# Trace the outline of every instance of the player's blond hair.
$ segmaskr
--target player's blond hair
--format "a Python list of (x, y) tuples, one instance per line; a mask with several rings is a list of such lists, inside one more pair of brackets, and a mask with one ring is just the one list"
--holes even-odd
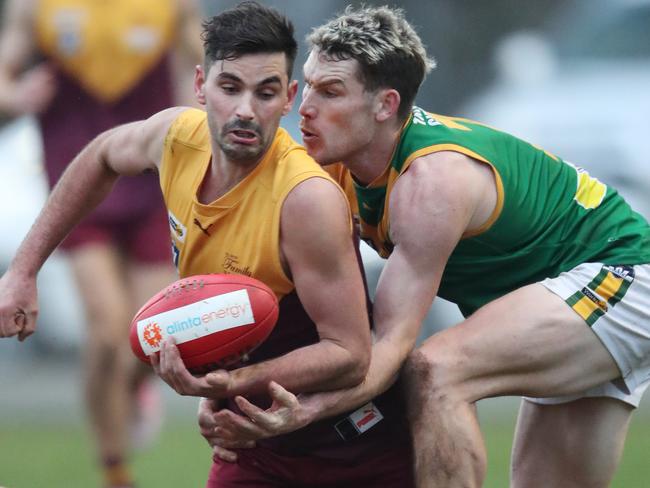
[(373, 91), (379, 88), (395, 88), (400, 94), (401, 100), (398, 114), (402, 119), (408, 116), (418, 90), (427, 73), (435, 66), (435, 61), (427, 56), (426, 50), (419, 36), (404, 17), (403, 10), (386, 6), (378, 7), (363, 6), (356, 10), (349, 5), (342, 14), (323, 25), (313, 29), (307, 38), (310, 48), (331, 60), (355, 59), (360, 65), (359, 76), (367, 91)]

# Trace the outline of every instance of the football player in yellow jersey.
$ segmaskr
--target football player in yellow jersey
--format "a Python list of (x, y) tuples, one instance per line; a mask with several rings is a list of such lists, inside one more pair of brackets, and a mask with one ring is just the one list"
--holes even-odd
[[(193, 98), (191, 77), (194, 65), (201, 60), (200, 19), (196, 0), (8, 0), (4, 2), (3, 28), (0, 43), (0, 113), (14, 115), (31, 114), (37, 119), (42, 136), (45, 169), (50, 185), (54, 185), (72, 158), (96, 135), (119, 124), (141, 119), (170, 106), (190, 103)], [(168, 231), (166, 213), (155, 176), (143, 175), (118, 182), (109, 197), (68, 236), (61, 246), (68, 256), (86, 313), (87, 323), (83, 350), (85, 403), (107, 485), (128, 485), (132, 477), (126, 465), (130, 447), (145, 447), (153, 439), (162, 421), (161, 400), (150, 375), (132, 356), (125, 336), (130, 318), (144, 300), (174, 278), (169, 247), (164, 238)]]
[[(274, 10), (246, 1), (236, 8), (222, 12), (204, 24), (205, 63), (196, 67), (195, 92), (206, 113), (180, 106), (162, 111), (146, 120), (119, 126), (96, 137), (69, 165), (0, 282), (0, 336), (24, 339), (34, 332), (36, 315), (35, 277), (43, 262), (80, 219), (106, 196), (119, 176), (158, 171), (169, 214), (176, 260), (181, 277), (189, 274), (237, 271), (266, 281), (280, 299), (280, 319), (269, 339), (251, 355), (251, 364), (230, 372), (220, 371), (195, 378), (184, 368), (175, 345), (166, 342), (152, 362), (159, 375), (181, 394), (207, 397), (213, 409), (218, 399), (228, 399), (228, 408), (237, 409), (232, 397), (242, 394), (267, 397), (270, 380), (280, 381), (294, 393), (338, 389), (356, 386), (366, 374), (370, 355), (370, 330), (362, 275), (354, 243), (350, 209), (342, 189), (279, 126), (280, 118), (290, 110), (298, 87), (290, 78), (297, 47), (291, 23)], [(398, 488), (410, 484), (412, 462), (404, 426), (389, 418), (397, 403), (391, 400), (381, 413), (368, 403), (357, 422), (362, 430), (372, 429), (364, 436), (349, 430), (346, 416), (343, 423), (323, 422), (312, 429), (243, 453), (236, 465), (215, 460), (208, 485), (215, 488), (238, 486), (371, 486), (369, 478)], [(257, 213), (273, 218), (256, 218)]]
[[(239, 403), (246, 417), (222, 411), (215, 416), (200, 411), (204, 434), (213, 442), (252, 440), (287, 431), (369, 399), (392, 383), (403, 363), (413, 435), (417, 486), (442, 488), (481, 487), (488, 462), (474, 404), (480, 399), (508, 395), (527, 396), (522, 402), (514, 447), (511, 476), (513, 487), (608, 487), (620, 458), (630, 418), (650, 380), (650, 226), (612, 189), (576, 167), (516, 137), (472, 121), (432, 114), (412, 105), (430, 62), (419, 38), (400, 11), (383, 7), (350, 9), (310, 34), (311, 53), (304, 67), (305, 87), (300, 108), (303, 141), (308, 151), (321, 165), (341, 161), (353, 176), (363, 237), (387, 260), (377, 286), (373, 315), (377, 332), (367, 379), (353, 390), (297, 397), (275, 386), (275, 405), (266, 412), (243, 400)], [(431, 337), (411, 353), (426, 310), (437, 294), (458, 304), (467, 319)]]

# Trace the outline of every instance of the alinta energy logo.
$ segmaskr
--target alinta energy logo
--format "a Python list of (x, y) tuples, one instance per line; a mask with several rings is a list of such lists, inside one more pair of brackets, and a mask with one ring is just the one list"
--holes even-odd
[(161, 329), (156, 322), (151, 322), (144, 327), (143, 333), (143, 337), (146, 342), (153, 348), (158, 348), (163, 338), (162, 335)]
[(250, 299), (246, 290), (242, 289), (209, 297), (154, 315), (137, 322), (138, 336), (139, 340), (145, 354), (149, 355), (158, 351), (162, 342), (169, 336), (173, 336), (176, 344), (182, 344), (210, 334), (245, 325), (254, 324), (255, 320)]
[[(203, 313), (195, 315), (190, 315), (183, 319), (174, 321), (165, 325), (165, 332), (169, 335), (174, 335), (187, 330), (204, 326), (213, 322), (218, 322), (230, 319), (239, 319), (250, 314), (250, 302), (246, 303), (241, 303), (230, 304), (226, 306), (211, 310), (207, 310)], [(154, 323), (159, 332), (161, 327)]]

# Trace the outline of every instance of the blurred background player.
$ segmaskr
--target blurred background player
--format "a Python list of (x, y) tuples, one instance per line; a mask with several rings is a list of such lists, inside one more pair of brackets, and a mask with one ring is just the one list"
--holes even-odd
[[(194, 0), (116, 0), (109, 2), (82, 0), (6, 0), (4, 7), (4, 23), (0, 43), (0, 112), (6, 115), (36, 114), (41, 130), (47, 176), (51, 186), (56, 182), (70, 160), (97, 134), (116, 125), (146, 117), (168, 106), (192, 101), (192, 66), (201, 61), (200, 17)], [(119, 181), (108, 199), (67, 237), (62, 246), (68, 253), (86, 312), (88, 326), (85, 353), (85, 397), (107, 486), (130, 486), (132, 481), (126, 462), (130, 442), (143, 442), (160, 418), (153, 415), (142, 416), (132, 427), (136, 403), (144, 404), (152, 394), (143, 369), (138, 366), (129, 349), (127, 335), (130, 318), (142, 303), (174, 278), (169, 241), (168, 225), (157, 179), (150, 174)]]

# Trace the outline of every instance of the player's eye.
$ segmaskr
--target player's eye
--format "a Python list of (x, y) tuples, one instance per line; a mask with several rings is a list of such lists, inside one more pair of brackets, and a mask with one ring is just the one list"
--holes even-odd
[(258, 95), (261, 99), (266, 100), (272, 99), (276, 94), (276, 92), (272, 90), (262, 90), (264, 91), (260, 91)]
[(236, 93), (238, 90), (236, 86), (232, 84), (223, 84), (222, 83), (221, 88), (224, 92), (229, 94), (234, 93)]

